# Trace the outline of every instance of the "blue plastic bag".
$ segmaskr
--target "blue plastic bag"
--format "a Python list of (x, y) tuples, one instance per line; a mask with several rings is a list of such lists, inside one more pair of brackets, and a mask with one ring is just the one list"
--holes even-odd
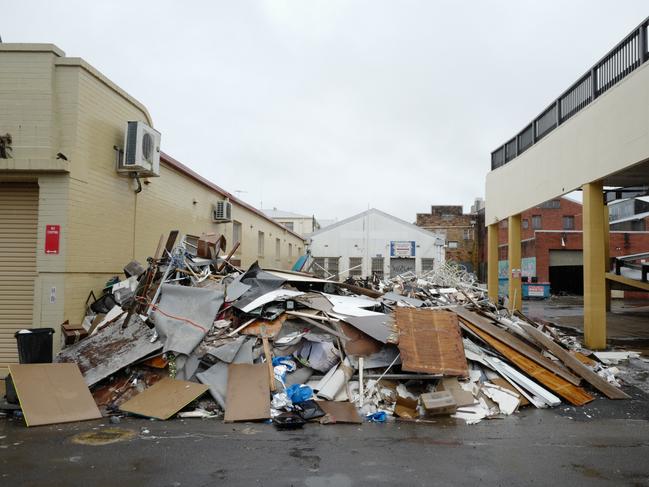
[(376, 411), (378, 412), (367, 414), (366, 419), (370, 422), (378, 422), (382, 423), (387, 421), (387, 416), (386, 412), (382, 411)]
[(290, 385), (286, 390), (286, 394), (293, 404), (298, 404), (310, 399), (313, 395), (313, 391), (310, 386), (298, 384)]

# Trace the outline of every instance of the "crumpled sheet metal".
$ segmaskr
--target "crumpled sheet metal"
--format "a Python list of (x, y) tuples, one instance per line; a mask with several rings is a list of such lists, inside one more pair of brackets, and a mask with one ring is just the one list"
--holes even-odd
[(121, 322), (115, 322), (102, 328), (92, 335), (77, 343), (62, 350), (56, 357), (55, 362), (64, 362), (77, 363), (87, 385), (91, 386), (123, 368), (162, 349), (162, 341), (151, 342), (154, 333), (137, 315), (133, 315), (126, 327), (122, 328)]
[(189, 355), (202, 340), (212, 326), (217, 313), (224, 301), (224, 292), (212, 289), (182, 286), (163, 283), (159, 305), (153, 315), (156, 330), (164, 344), (164, 352), (170, 351), (180, 354)]
[(256, 262), (238, 279), (239, 284), (246, 285), (250, 287), (238, 298), (234, 304), (236, 308), (241, 309), (245, 307), (256, 299), (263, 295), (280, 288), (286, 281), (283, 279), (261, 269)]

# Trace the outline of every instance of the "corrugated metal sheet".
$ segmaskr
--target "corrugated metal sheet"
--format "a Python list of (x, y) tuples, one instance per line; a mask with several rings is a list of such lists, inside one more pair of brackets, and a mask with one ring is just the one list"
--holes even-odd
[(38, 188), (37, 184), (17, 183), (0, 183), (0, 367), (17, 362), (17, 352), (14, 334), (19, 329), (31, 327), (34, 290), (34, 281), (36, 274), (36, 259), (38, 208)]

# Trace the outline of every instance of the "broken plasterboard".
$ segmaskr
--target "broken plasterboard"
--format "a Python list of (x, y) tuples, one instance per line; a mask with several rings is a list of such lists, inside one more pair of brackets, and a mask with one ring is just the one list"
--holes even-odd
[(457, 317), (455, 313), (444, 311), (413, 308), (396, 308), (395, 313), (395, 324), (399, 331), (399, 348), (402, 359), (402, 369), (406, 371), (467, 377), (469, 373)]
[(264, 420), (270, 418), (270, 388), (268, 368), (266, 364), (230, 364), (228, 370), (228, 378), (224, 421), (245, 421)]
[(165, 420), (169, 418), (191, 402), (196, 399), (208, 390), (208, 386), (191, 382), (178, 380), (166, 377), (126, 402), (120, 405), (120, 410), (141, 416)]
[(26, 426), (31, 426), (88, 420), (101, 418), (101, 414), (76, 364), (70, 363), (61, 364), (10, 364), (9, 369), (25, 420)]
[(160, 340), (152, 341), (154, 333), (137, 315), (133, 315), (124, 329), (119, 322), (111, 323), (83, 340), (62, 350), (57, 356), (55, 361), (61, 363), (76, 363), (84, 378), (87, 385), (91, 386), (110, 375), (127, 366), (158, 351), (163, 347)]

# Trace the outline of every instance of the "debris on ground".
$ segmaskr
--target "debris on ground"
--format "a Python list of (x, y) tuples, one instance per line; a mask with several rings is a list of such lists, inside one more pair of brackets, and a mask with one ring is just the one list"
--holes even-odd
[[(610, 399), (626, 399), (614, 364), (638, 357), (632, 352), (592, 352), (547, 323), (538, 323), (492, 303), (473, 275), (451, 262), (420, 276), (409, 272), (387, 280), (367, 279), (337, 283), (307, 273), (260, 268), (256, 263), (244, 271), (230, 262), (238, 243), (225, 255), (225, 237), (212, 235), (180, 237), (175, 230), (144, 266), (136, 261), (128, 263), (122, 276), (111, 280), (98, 300), (89, 295), (87, 315), (81, 325), (62, 324), (64, 347), (51, 364), (41, 364), (31, 379), (26, 365), (12, 366), (21, 406), (29, 425), (91, 418), (99, 416), (87, 403), (79, 414), (43, 414), (34, 420), (39, 394), (52, 401), (71, 387), (89, 389), (102, 415), (116, 417), (129, 414), (150, 418), (222, 418), (226, 421), (270, 421), (279, 429), (301, 429), (306, 422), (333, 423), (383, 422), (396, 420), (429, 422), (445, 415), (473, 424), (486, 419), (508, 417), (524, 407), (554, 408), (564, 401), (579, 407), (593, 400), (599, 391)], [(68, 386), (54, 379), (62, 363), (74, 368), (65, 373), (83, 376)]]

